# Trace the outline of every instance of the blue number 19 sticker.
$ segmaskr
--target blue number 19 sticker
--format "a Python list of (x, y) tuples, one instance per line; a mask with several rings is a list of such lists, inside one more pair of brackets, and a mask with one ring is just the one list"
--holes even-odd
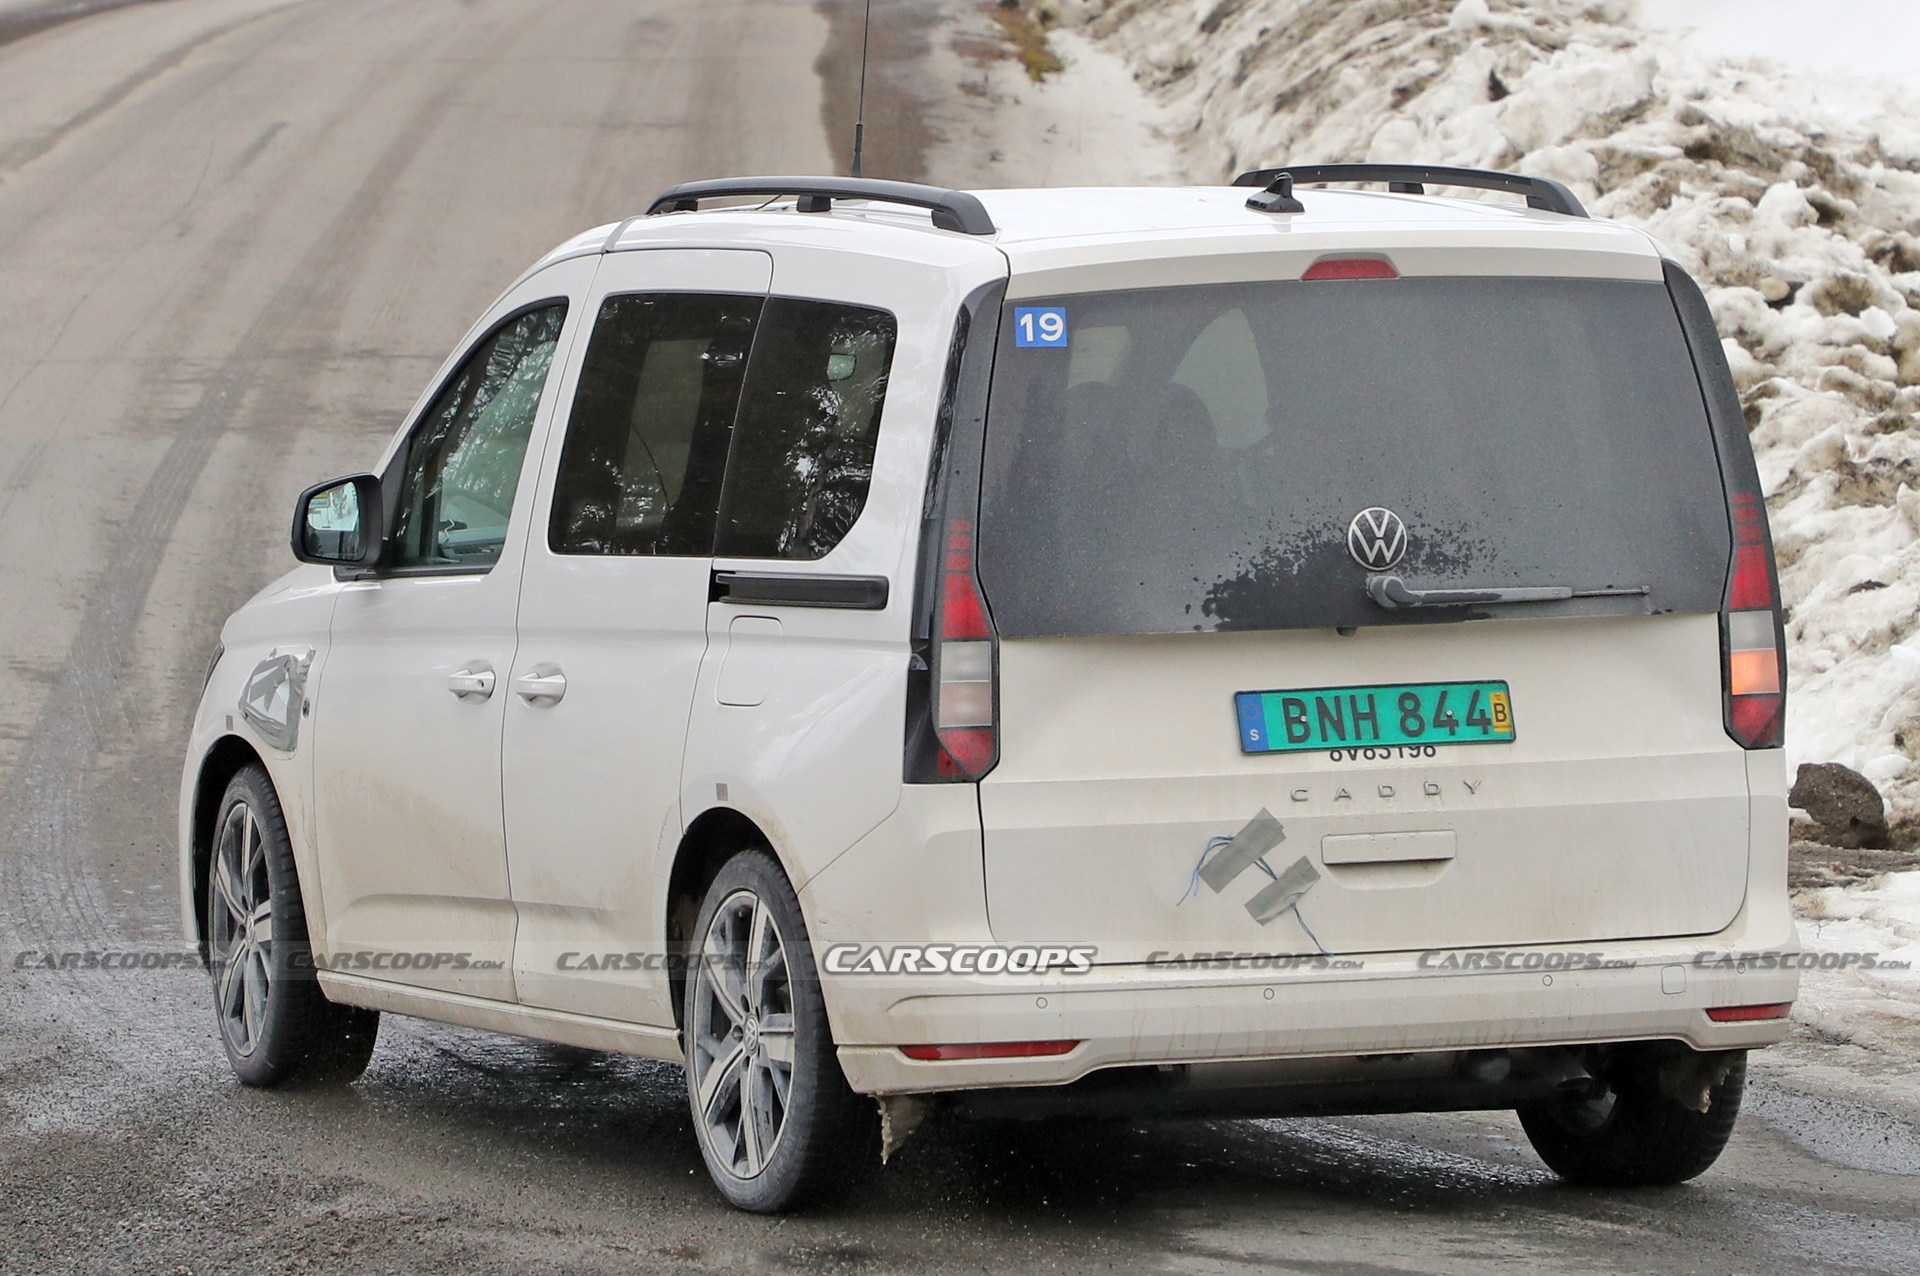
[(1046, 347), (1063, 348), (1068, 345), (1067, 311), (1060, 307), (1016, 307), (1014, 322), (1016, 347)]

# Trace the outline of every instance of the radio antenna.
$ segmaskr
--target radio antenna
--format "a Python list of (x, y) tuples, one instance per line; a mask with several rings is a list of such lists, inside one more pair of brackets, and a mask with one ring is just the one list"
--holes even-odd
[(871, 23), (872, 0), (865, 0), (857, 109), (850, 169), (850, 177), (857, 178), (863, 176), (864, 124), (864, 101), (867, 75), (868, 51)]

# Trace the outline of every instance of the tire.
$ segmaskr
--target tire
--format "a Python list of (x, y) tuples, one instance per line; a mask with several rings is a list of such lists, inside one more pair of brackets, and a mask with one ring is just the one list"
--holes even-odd
[(262, 1087), (350, 1082), (363, 1073), (374, 1049), (380, 1014), (328, 1001), (315, 978), (303, 902), (283, 813), (265, 769), (255, 764), (239, 771), (227, 786), (219, 811), (206, 873), (206, 935), (218, 1031), (229, 1062), (242, 1084)]
[(731, 1205), (755, 1213), (785, 1212), (851, 1189), (878, 1163), (878, 1117), (875, 1105), (850, 1090), (839, 1067), (807, 931), (793, 889), (770, 853), (756, 849), (738, 853), (724, 865), (707, 892), (690, 942), (683, 1016), (688, 1096), (695, 1130), (710, 1177)]
[(1693, 1052), (1637, 1048), (1621, 1053), (1605, 1071), (1606, 1092), (1596, 1099), (1560, 1100), (1519, 1110), (1518, 1116), (1531, 1144), (1552, 1171), (1570, 1182), (1596, 1186), (1648, 1186), (1676, 1184), (1696, 1177), (1715, 1163), (1731, 1136), (1743, 1096), (1746, 1059), (1743, 1051), (1730, 1060), (1724, 1076), (1707, 1091), (1708, 1111), (1701, 1113), (1661, 1092), (1660, 1075), (1662, 1063), (1690, 1063), (1698, 1058)]

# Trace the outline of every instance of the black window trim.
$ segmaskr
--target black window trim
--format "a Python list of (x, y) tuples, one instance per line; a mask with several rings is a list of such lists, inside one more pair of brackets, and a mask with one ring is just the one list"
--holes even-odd
[[(344, 567), (334, 568), (335, 580), (341, 582), (452, 576), (481, 576), (490, 574), (498, 562), (481, 565), (415, 565), (396, 567), (384, 565), (391, 548), (392, 522), (398, 518), (398, 493), (403, 482), (408, 447), (428, 412), (452, 384), (478, 349), (526, 315), (558, 304), (565, 308), (560, 336), (563, 340), (575, 309), (575, 298), (562, 294), (525, 303), (504, 315), (479, 337), (464, 346), (444, 376), (435, 383), (414, 416), (409, 419), (386, 469), (379, 474), (384, 501), (381, 564), (371, 569)], [(561, 361), (556, 350), (556, 362), (541, 389), (540, 404), (544, 405), (554, 381), (553, 374)], [(522, 460), (523, 470), (533, 450), (531, 444)]]

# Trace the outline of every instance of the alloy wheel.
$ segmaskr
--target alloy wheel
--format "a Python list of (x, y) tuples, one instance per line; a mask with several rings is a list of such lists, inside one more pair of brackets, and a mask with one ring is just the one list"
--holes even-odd
[(236, 1054), (251, 1055), (261, 1042), (273, 980), (273, 911), (264, 840), (252, 808), (242, 801), (231, 807), (216, 844), (211, 877), (210, 942), (218, 1014), (223, 1033)]
[(706, 931), (696, 967), (690, 1050), (696, 1115), (705, 1140), (716, 1159), (736, 1178), (753, 1179), (766, 1168), (785, 1130), (792, 1090), (795, 1040), (791, 982), (784, 940), (771, 910), (753, 890), (739, 890), (722, 902)]

